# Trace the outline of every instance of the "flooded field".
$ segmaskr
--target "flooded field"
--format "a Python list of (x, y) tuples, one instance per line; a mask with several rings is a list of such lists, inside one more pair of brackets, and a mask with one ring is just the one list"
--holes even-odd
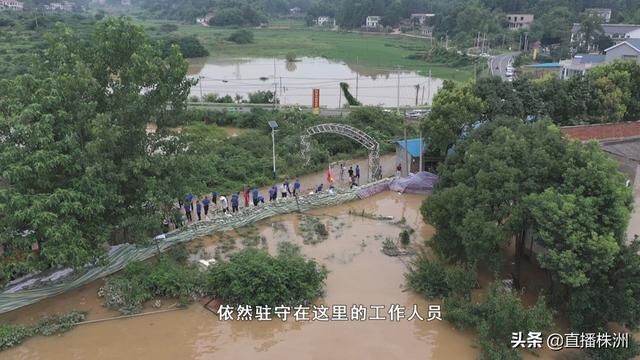
[[(397, 239), (400, 228), (390, 221), (374, 220), (349, 213), (362, 211), (393, 217), (395, 221), (405, 217), (407, 224), (416, 230), (411, 242), (418, 243), (432, 234), (433, 228), (423, 223), (419, 210), (423, 196), (384, 192), (368, 199), (309, 212), (327, 225), (330, 237), (316, 245), (304, 245), (298, 215), (293, 214), (275, 217), (257, 224), (259, 234), (266, 238), (266, 248), (273, 254), (279, 241), (290, 241), (300, 245), (304, 254), (326, 265), (329, 272), (325, 295), (315, 303), (327, 306), (361, 304), (367, 307), (383, 304), (385, 320), (371, 320), (371, 309), (367, 321), (279, 321), (223, 321), (196, 302), (186, 309), (140, 317), (82, 325), (59, 337), (36, 337), (13, 349), (2, 353), (2, 359), (263, 359), (285, 358), (316, 359), (476, 359), (478, 352), (474, 345), (475, 334), (458, 330), (445, 321), (425, 321), (428, 305), (437, 304), (403, 289), (407, 258), (386, 256), (380, 252), (381, 242), (387, 237)], [(73, 309), (87, 311), (89, 320), (113, 317), (119, 314), (103, 307), (95, 294), (102, 281), (98, 281), (80, 289), (1, 316), (0, 321), (30, 323), (47, 314), (69, 311)], [(386, 311), (394, 303), (409, 309), (416, 305), (425, 319), (390, 321)], [(213, 253), (220, 239), (214, 235), (195, 242), (201, 250)], [(539, 358), (550, 359), (554, 353), (546, 352)], [(164, 307), (174, 302), (165, 300)]]
[(249, 92), (275, 90), (282, 104), (312, 105), (312, 88), (320, 89), (320, 105), (335, 109), (346, 102), (339, 89), (340, 82), (347, 83), (353, 96), (366, 105), (380, 105), (392, 107), (397, 105), (398, 87), (399, 80), (400, 106), (414, 106), (417, 100), (419, 104), (429, 103), (443, 82), (439, 79), (423, 76), (414, 71), (400, 71), (398, 75), (393, 69), (374, 69), (332, 61), (322, 58), (302, 58), (294, 62), (289, 62), (283, 59), (256, 58), (258, 59), (209, 59), (192, 62), (189, 70), (191, 75), (201, 80), (201, 84), (194, 86), (191, 90), (191, 95), (199, 96), (213, 93), (221, 96), (228, 95), (232, 96), (239, 95), (246, 99)]

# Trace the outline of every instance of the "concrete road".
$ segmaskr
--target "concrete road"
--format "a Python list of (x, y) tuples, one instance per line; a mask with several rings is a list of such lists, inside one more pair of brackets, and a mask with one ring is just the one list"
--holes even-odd
[(515, 56), (519, 54), (519, 52), (510, 52), (512, 53), (507, 53), (489, 58), (488, 63), (492, 75), (496, 76), (500, 76), (503, 80), (507, 80), (506, 71), (508, 64), (512, 62)]

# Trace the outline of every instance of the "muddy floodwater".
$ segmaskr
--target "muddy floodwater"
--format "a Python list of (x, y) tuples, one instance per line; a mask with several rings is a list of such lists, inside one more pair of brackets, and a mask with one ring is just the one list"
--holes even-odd
[[(349, 214), (350, 211), (374, 213), (399, 220), (404, 217), (407, 224), (416, 230), (412, 238), (414, 244), (433, 234), (433, 228), (423, 223), (419, 210), (423, 196), (385, 192), (367, 199), (309, 212), (327, 224), (329, 239), (314, 245), (304, 245), (298, 215), (290, 214), (267, 219), (257, 225), (259, 233), (266, 238), (268, 251), (275, 254), (278, 241), (291, 241), (300, 245), (304, 254), (324, 264), (330, 272), (326, 282), (326, 294), (315, 303), (328, 306), (361, 304), (365, 306), (382, 305), (387, 309), (394, 303), (410, 309), (415, 305), (422, 312), (423, 320), (312, 321), (279, 320), (265, 321), (223, 321), (198, 303), (191, 304), (187, 309), (132, 318), (82, 325), (60, 336), (32, 338), (19, 347), (1, 353), (1, 359), (301, 359), (476, 359), (479, 351), (474, 346), (475, 335), (471, 332), (458, 330), (445, 321), (426, 321), (426, 312), (429, 305), (437, 304), (405, 290), (403, 286), (407, 258), (389, 257), (380, 252), (382, 241), (387, 237), (397, 238), (401, 228), (389, 221), (376, 220)], [(0, 321), (30, 323), (45, 315), (77, 309), (88, 312), (88, 319), (100, 319), (118, 316), (116, 312), (106, 310), (95, 294), (102, 281), (98, 281), (77, 290), (1, 316)], [(218, 236), (211, 236), (199, 240), (202, 251), (213, 251), (218, 244)], [(553, 358), (549, 352), (543, 352), (541, 359)], [(174, 301), (163, 300), (165, 308)], [(367, 316), (373, 317), (370, 309)]]
[(424, 76), (414, 71), (396, 71), (392, 69), (376, 69), (319, 58), (304, 57), (292, 63), (282, 59), (255, 58), (251, 59), (220, 59), (216, 58), (202, 59), (192, 62), (189, 71), (190, 75), (200, 79), (200, 83), (191, 89), (191, 95), (198, 96), (214, 93), (220, 96), (229, 95), (233, 97), (237, 94), (247, 99), (250, 92), (274, 90), (282, 105), (312, 105), (312, 89), (320, 89), (320, 105), (332, 108), (338, 108), (346, 103), (338, 85), (342, 82), (347, 83), (353, 96), (366, 105), (379, 105), (394, 107), (398, 104), (398, 88), (400, 106), (412, 106), (416, 104), (430, 104), (433, 97), (442, 83), (440, 79)]

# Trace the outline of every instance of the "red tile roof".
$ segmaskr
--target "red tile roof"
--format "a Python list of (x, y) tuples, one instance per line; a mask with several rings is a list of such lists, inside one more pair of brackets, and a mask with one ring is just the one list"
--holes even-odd
[(561, 130), (566, 137), (575, 140), (585, 141), (588, 140), (604, 140), (621, 139), (635, 137), (640, 137), (640, 121), (634, 122), (609, 123), (605, 124), (581, 125), (576, 126), (562, 127)]

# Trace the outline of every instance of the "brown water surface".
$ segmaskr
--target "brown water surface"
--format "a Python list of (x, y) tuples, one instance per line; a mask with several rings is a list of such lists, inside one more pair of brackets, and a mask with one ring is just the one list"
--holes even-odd
[[(445, 321), (400, 320), (332, 321), (253, 321), (223, 321), (196, 302), (184, 310), (120, 320), (82, 325), (60, 336), (32, 338), (17, 348), (1, 353), (3, 359), (268, 359), (476, 359), (479, 351), (474, 347), (475, 335), (467, 331), (459, 331)], [(382, 221), (349, 214), (363, 211), (405, 220), (416, 231), (412, 238), (414, 245), (433, 234), (433, 228), (423, 223), (419, 208), (424, 197), (386, 192), (367, 199), (309, 212), (325, 222), (329, 231), (329, 239), (314, 245), (304, 245), (298, 215), (292, 214), (271, 218), (258, 224), (258, 232), (266, 238), (268, 251), (275, 254), (278, 241), (291, 241), (301, 245), (304, 255), (324, 264), (330, 272), (326, 282), (326, 293), (315, 303), (328, 306), (361, 304), (365, 306), (385, 305), (384, 317), (391, 304), (405, 306), (408, 312), (415, 304), (425, 319), (428, 305), (438, 304), (403, 289), (407, 258), (390, 258), (380, 252), (381, 243), (387, 237), (397, 239), (401, 228), (389, 221)], [(76, 309), (89, 312), (89, 319), (100, 319), (119, 315), (102, 307), (96, 293), (102, 281), (98, 281), (77, 290), (1, 316), (0, 321), (31, 323), (43, 315)], [(211, 236), (200, 240), (203, 250), (214, 252), (219, 236)], [(549, 360), (554, 353), (544, 352), (540, 358)], [(165, 307), (174, 302), (163, 301)]]

